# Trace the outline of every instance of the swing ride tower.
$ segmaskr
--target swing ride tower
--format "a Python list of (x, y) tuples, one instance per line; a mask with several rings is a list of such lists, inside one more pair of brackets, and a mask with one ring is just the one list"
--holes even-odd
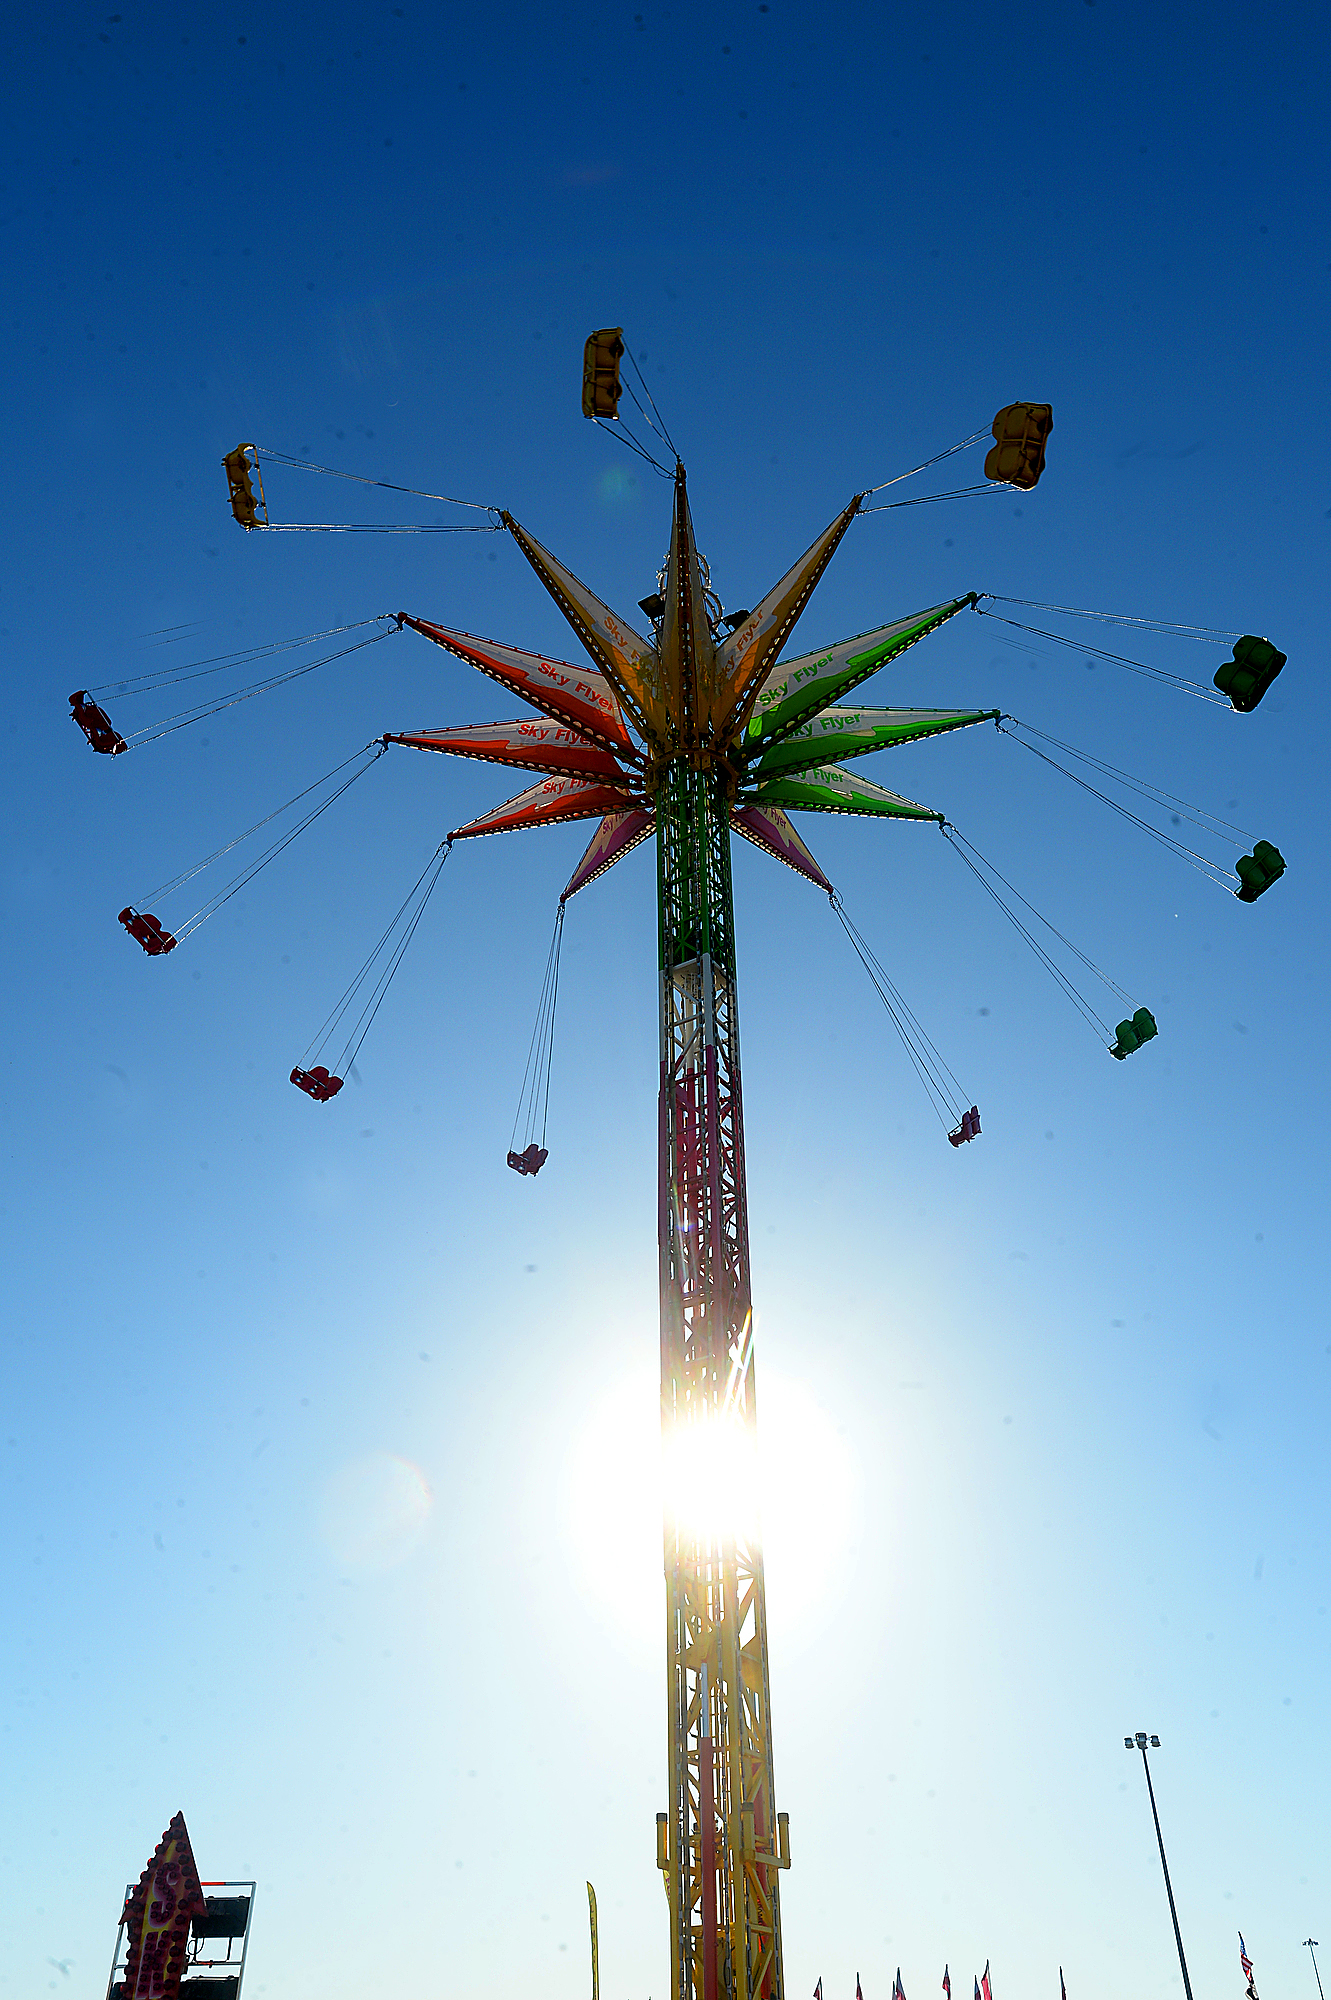
[(780, 2000), (783, 1994), (778, 1869), (789, 1863), (788, 1818), (775, 1815), (765, 1591), (761, 1543), (751, 1487), (756, 1410), (730, 844), (733, 772), (699, 728), (699, 667), (716, 657), (710, 628), (698, 629), (704, 607), (681, 466), (676, 474), (675, 519), (662, 622), (676, 643), (678, 745), (654, 775), (661, 1010), (658, 1187), (662, 1429), (668, 1484), (664, 1530), (666, 1592), (668, 1811), (658, 1818), (658, 1854), (669, 1902), (672, 1998)]
[(659, 1111), (659, 1224), (662, 1428), (667, 1480), (665, 1542), (669, 1810), (658, 1819), (658, 1855), (670, 1909), (672, 1996), (781, 2000), (782, 1976), (778, 1870), (789, 1862), (787, 1818), (775, 1813), (763, 1554), (752, 1486), (756, 1409), (728, 806), (722, 773), (684, 755), (666, 765), (656, 796), (661, 1007), (661, 1073)]
[[(787, 1815), (776, 1810), (765, 1589), (756, 1484), (757, 1409), (740, 1063), (730, 837), (736, 832), (828, 894), (958, 1147), (977, 1136), (979, 1124), (854, 926), (788, 814), (832, 813), (937, 826), (1076, 1001), (1077, 995), (977, 864), (984, 860), (942, 815), (841, 767), (850, 759), (986, 722), (1013, 723), (996, 709), (849, 706), (845, 696), (979, 598), (973, 591), (788, 660), (782, 650), (847, 529), (879, 486), (854, 497), (752, 611), (724, 612), (694, 538), (684, 467), (675, 457), (673, 483), (672, 535), (655, 594), (639, 601), (653, 635), (641, 636), (506, 512), (426, 494), (491, 516), (476, 532), (508, 532), (545, 586), (593, 664), (574, 665), (399, 613), (331, 658), (410, 628), (522, 698), (536, 713), (513, 722), (389, 732), (320, 783), (338, 786), (206, 906), (172, 930), (131, 904), (119, 920), (150, 956), (165, 956), (393, 745), (480, 759), (526, 771), (536, 783), (448, 836), (304, 1060), (353, 1022), (337, 1068), (346, 1073), (455, 842), (582, 819), (599, 824), (561, 899), (534, 1049), (552, 1026), (564, 905), (644, 839), (656, 838), (660, 1031), (658, 1210), (667, 1680), (667, 1809), (657, 1815), (656, 1857), (669, 1905), (671, 2000), (785, 2000), (778, 1879), (791, 1860)], [(985, 478), (1025, 490), (1039, 479), (1053, 415), (1048, 406), (1019, 403), (997, 413)], [(1267, 641), (1243, 634), (1214, 685), (1240, 713), (1255, 707), (1286, 659)], [(585, 358), (583, 414), (614, 419), (619, 393), (619, 329), (593, 334)], [(234, 517), (247, 532), (269, 528), (255, 446), (241, 446), (225, 460)], [(1282, 855), (1261, 840), (1237, 865), (1239, 901), (1253, 902), (1285, 869)], [(95, 751), (114, 755), (127, 746), (85, 689), (70, 698), (74, 719)], [(1121, 1060), (1156, 1035), (1155, 1019), (1142, 1007), (1118, 1026), (1110, 1054)], [(342, 1089), (341, 1077), (320, 1066), (294, 1069), (290, 1080), (322, 1103)], [(534, 1176), (548, 1157), (542, 1139), (508, 1155), (510, 1167)], [(914, 469), (919, 472), (979, 440), (979, 432)]]

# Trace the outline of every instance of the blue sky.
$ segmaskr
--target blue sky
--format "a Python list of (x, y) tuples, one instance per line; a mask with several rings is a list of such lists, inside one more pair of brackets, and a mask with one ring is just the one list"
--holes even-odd
[[(812, 849), (983, 1114), (982, 1142), (951, 1150), (824, 900), (746, 847), (735, 858), (754, 1273), (769, 1458), (766, 1514), (777, 1782), (795, 1857), (783, 1890), (790, 1993), (931, 1995), (992, 1961), (996, 1999), (1173, 1992), (1179, 1977), (1132, 1729), (1158, 1730), (1157, 1786), (1195, 1991), (1241, 1996), (1240, 1926), (1264, 1993), (1311, 1993), (1302, 1939), (1326, 1922), (1328, 1336), (1321, 1265), (1326, 972), (1323, 683), (1326, 28), (1316, 9), (1095, 4), (517, 9), (101, 5), (12, 16), (5, 39), (4, 362), (12, 392), (6, 537), (6, 1126), (4, 1994), (101, 1993), (122, 1889), (182, 1807), (205, 1875), (258, 1878), (248, 1993), (585, 1993), (585, 1877), (598, 1886), (606, 2000), (665, 1993), (668, 1933), (652, 1852), (665, 1781), (655, 1369), (654, 876), (646, 847), (569, 907), (546, 1171), (521, 1181), (503, 1166), (557, 896), (585, 842), (578, 826), (457, 849), (344, 1095), (318, 1108), (285, 1075), (444, 833), (517, 789), (487, 767), (395, 753), (170, 959), (144, 959), (114, 915), (386, 729), (510, 716), (519, 705), (411, 633), (118, 760), (93, 759), (67, 719), (70, 690), (398, 609), (558, 654), (573, 642), (507, 537), (243, 536), (229, 518), (219, 457), (243, 438), (412, 486), (503, 504), (610, 601), (631, 611), (666, 546), (668, 488), (577, 411), (584, 334), (622, 323), (688, 465), (696, 528), (725, 602), (751, 604), (846, 501), (1029, 398), (1053, 402), (1056, 425), (1040, 487), (855, 523), (798, 632), (814, 646), (970, 589), (1271, 635), (1290, 665), (1249, 718), (964, 615), (864, 690), (869, 701), (999, 706), (1278, 843), (1288, 877), (1248, 909), (990, 730), (883, 754), (861, 769), (946, 815), (1161, 1022), (1158, 1042), (1115, 1065), (931, 828), (808, 819)], [(429, 506), (274, 470), (273, 519), (429, 519)], [(1156, 638), (1140, 657), (1206, 680), (1223, 654)], [(169, 710), (108, 704), (122, 729)]]

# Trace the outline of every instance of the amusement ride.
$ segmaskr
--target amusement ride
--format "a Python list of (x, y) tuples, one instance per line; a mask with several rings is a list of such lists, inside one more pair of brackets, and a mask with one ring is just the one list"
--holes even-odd
[[(484, 516), (442, 531), (508, 533), (548, 591), (588, 657), (574, 664), (401, 613), (111, 684), (121, 698), (258, 666), (260, 678), (122, 737), (91, 689), (70, 696), (73, 717), (95, 752), (115, 756), (408, 629), (499, 683), (532, 712), (511, 722), (390, 731), (216, 852), (121, 911), (119, 921), (150, 957), (167, 956), (394, 746), (480, 759), (530, 774), (529, 788), (451, 833), (435, 853), (290, 1078), (318, 1103), (336, 1097), (455, 845), (475, 837), (589, 819), (597, 825), (561, 899), (507, 1164), (524, 1177), (542, 1170), (563, 916), (568, 901), (649, 837), (656, 841), (659, 963), (658, 1209), (661, 1419), (665, 1452), (677, 1471), (666, 1497), (668, 1802), (656, 1825), (656, 1855), (669, 1909), (671, 2000), (784, 2000), (779, 1880), (791, 1860), (788, 1814), (777, 1809), (763, 1553), (749, 1482), (757, 1413), (730, 839), (736, 833), (828, 894), (956, 1148), (980, 1136), (980, 1117), (841, 902), (789, 815), (834, 813), (936, 826), (1120, 1061), (1156, 1037), (1156, 1022), (1036, 910), (944, 817), (845, 766), (865, 755), (989, 722), (1249, 903), (1285, 871), (1279, 850), (1259, 839), (1231, 870), (1168, 830), (1186, 818), (1204, 835), (1229, 843), (1241, 830), (995, 709), (865, 707), (852, 698), (865, 681), (968, 609), (1245, 713), (1255, 709), (1286, 660), (1265, 638), (968, 592), (828, 646), (790, 657), (785, 646), (840, 543), (860, 514), (921, 502), (879, 499), (898, 479), (856, 494), (754, 608), (724, 609), (694, 535), (684, 466), (618, 328), (594, 332), (584, 349), (583, 414), (615, 429), (672, 484), (670, 543), (654, 589), (638, 602), (645, 631), (601, 600), (507, 511), (425, 494)], [(1053, 422), (1049, 405), (1020, 403), (898, 480), (905, 480), (990, 437), (983, 484), (927, 501), (1038, 483)], [(376, 524), (270, 521), (261, 464), (357, 477), (246, 443), (224, 458), (232, 514), (246, 531), (370, 532)], [(1080, 638), (1090, 618), (1124, 631), (1234, 644), (1211, 683), (1191, 681)], [(185, 892), (202, 870), (262, 834), (268, 844), (193, 913), (171, 927), (142, 905)], [(1071, 961), (1129, 1004), (1112, 1031), (1087, 1000)], [(680, 1500), (692, 1489), (724, 1493), (728, 1504), (709, 1510)], [(335, 639), (322, 658), (274, 666), (276, 658)], [(1028, 623), (1031, 610), (1076, 621), (1071, 633)], [(632, 432), (619, 405), (627, 389), (647, 437)]]

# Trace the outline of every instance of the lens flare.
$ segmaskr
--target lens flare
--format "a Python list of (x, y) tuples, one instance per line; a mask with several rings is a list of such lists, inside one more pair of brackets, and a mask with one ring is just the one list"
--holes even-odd
[(398, 1566), (412, 1554), (424, 1534), (434, 1498), (421, 1467), (389, 1452), (377, 1452), (342, 1466), (327, 1483), (322, 1500), (322, 1525), (325, 1539), (340, 1568), (363, 1574), (378, 1574)]
[(638, 480), (636, 474), (621, 466), (609, 466), (601, 474), (598, 481), (599, 497), (604, 505), (614, 508), (621, 509), (636, 502), (640, 496)]

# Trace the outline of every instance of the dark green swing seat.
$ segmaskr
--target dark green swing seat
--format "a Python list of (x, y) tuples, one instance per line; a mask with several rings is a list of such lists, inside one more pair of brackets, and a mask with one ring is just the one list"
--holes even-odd
[(1159, 1033), (1156, 1022), (1148, 1009), (1143, 1007), (1136, 1010), (1131, 1019), (1120, 1022), (1116, 1030), (1116, 1042), (1110, 1047), (1110, 1054), (1121, 1061)]
[(1214, 676), (1214, 685), (1229, 698), (1233, 709), (1244, 714), (1255, 709), (1287, 661), (1287, 656), (1264, 638), (1245, 634), (1235, 642), (1232, 659), (1224, 663)]
[(1241, 886), (1237, 893), (1239, 900), (1251, 903), (1266, 891), (1285, 871), (1286, 864), (1283, 857), (1273, 844), (1263, 839), (1255, 843), (1253, 854), (1241, 856), (1236, 865), (1236, 872), (1240, 879)]

